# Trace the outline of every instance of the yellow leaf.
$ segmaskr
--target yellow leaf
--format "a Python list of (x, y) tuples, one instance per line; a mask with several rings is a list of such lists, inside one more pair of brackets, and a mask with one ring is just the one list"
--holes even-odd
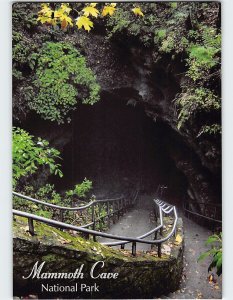
[(96, 7), (97, 3), (90, 3), (90, 6), (95, 7)]
[(103, 16), (109, 15), (112, 16), (114, 14), (115, 10), (116, 9), (114, 5), (115, 3), (110, 4), (112, 5), (108, 5), (104, 6), (102, 13)]
[(55, 11), (54, 12), (54, 18), (59, 19), (61, 16), (62, 18), (63, 13), (60, 9)]
[(140, 16), (144, 16), (143, 12), (141, 11), (140, 7), (134, 7), (136, 8), (132, 9), (133, 13), (136, 15)]
[(68, 16), (64, 15), (61, 19), (61, 28), (64, 29), (68, 26), (68, 25), (73, 26), (72, 19)]
[(37, 21), (40, 21), (43, 25), (45, 23), (53, 25), (56, 25), (56, 20), (46, 16), (41, 15), (43, 16), (39, 16), (37, 19)]
[(63, 10), (63, 13), (69, 14), (71, 10), (72, 9), (67, 6), (69, 5), (63, 4), (62, 4), (60, 8), (61, 10), (62, 12)]
[(81, 16), (77, 18), (76, 21), (77, 21), (76, 24), (80, 30), (83, 27), (85, 30), (89, 32), (93, 26), (93, 22), (87, 17), (85, 16)]
[(97, 17), (99, 13), (99, 12), (96, 8), (91, 6), (89, 6), (85, 7), (82, 11), (84, 12), (84, 16), (89, 17), (87, 16), (92, 16), (97, 18)]
[(116, 7), (116, 3), (111, 3), (110, 6), (115, 7)]
[(43, 16), (50, 17), (52, 16), (53, 11), (47, 4), (43, 4), (41, 5), (42, 9), (38, 12), (38, 14)]
[(38, 12), (38, 16), (37, 21), (40, 21), (43, 25), (44, 23), (53, 24), (54, 26), (54, 21), (51, 17), (54, 12), (47, 4), (43, 4), (41, 5), (42, 9)]
[(176, 244), (180, 244), (182, 241), (182, 236), (181, 238), (180, 234), (177, 234), (175, 241)]

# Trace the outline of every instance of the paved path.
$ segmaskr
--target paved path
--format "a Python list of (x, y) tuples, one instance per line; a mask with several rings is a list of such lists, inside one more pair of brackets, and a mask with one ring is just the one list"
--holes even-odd
[[(153, 207), (152, 196), (140, 196), (140, 200), (134, 208), (119, 219), (117, 223), (111, 226), (111, 227), (107, 232), (111, 234), (129, 236), (133, 237), (137, 237), (151, 230), (155, 226), (151, 222), (150, 216), (153, 211)], [(151, 249), (151, 245), (145, 244), (137, 243), (137, 250), (145, 251), (149, 251)], [(99, 241), (102, 242), (117, 241), (113, 240), (104, 238), (99, 238)], [(132, 248), (131, 244), (126, 244), (125, 249), (130, 249)], [(152, 239), (152, 235), (146, 239)]]
[(177, 299), (218, 299), (222, 298), (221, 294), (222, 286), (221, 278), (216, 275), (214, 277), (217, 283), (209, 282), (208, 277), (211, 273), (208, 274), (207, 270), (209, 265), (210, 260), (205, 260), (198, 263), (197, 259), (201, 253), (209, 249), (209, 248), (205, 246), (205, 241), (207, 240), (208, 236), (212, 234), (209, 230), (200, 226), (194, 222), (185, 217), (180, 212), (180, 216), (182, 217), (184, 225), (185, 246), (184, 257), (184, 269), (183, 276), (180, 289), (177, 291), (168, 295), (167, 297), (162, 297), (160, 298)]
[[(215, 282), (209, 282), (208, 277), (210, 275), (207, 271), (210, 262), (208, 259), (198, 263), (197, 260), (200, 254), (209, 249), (205, 245), (205, 241), (207, 240), (208, 236), (212, 234), (209, 230), (188, 219), (178, 210), (179, 217), (182, 217), (184, 225), (185, 246), (184, 257), (184, 268), (182, 280), (180, 288), (178, 291), (162, 297), (164, 299), (218, 299), (222, 298), (221, 293), (222, 288), (221, 277), (219, 278), (216, 274), (214, 277)], [(150, 217), (153, 207), (152, 196), (146, 195), (148, 196), (140, 196), (140, 202), (129, 212), (119, 219), (119, 221), (111, 227), (108, 233), (136, 237), (148, 231), (154, 227), (154, 224), (150, 222)], [(151, 246), (146, 244), (137, 244), (137, 250), (141, 250), (146, 251), (150, 250)], [(102, 238), (100, 241), (105, 242), (111, 240)], [(131, 249), (131, 244), (126, 245), (126, 249)]]

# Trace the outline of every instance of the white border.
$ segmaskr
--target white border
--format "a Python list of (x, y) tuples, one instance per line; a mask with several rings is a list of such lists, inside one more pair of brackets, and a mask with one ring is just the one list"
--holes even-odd
[(11, 3), (7, 0), (1, 0), (0, 3), (0, 71), (1, 74), (0, 79), (0, 86), (1, 94), (0, 101), (1, 105), (0, 114), (0, 182), (0, 210), (1, 214), (0, 221), (0, 241), (1, 245), (0, 249), (0, 299), (3, 300), (12, 298), (12, 250), (11, 243), (12, 239), (11, 220), (11, 173), (11, 96)]
[(233, 60), (233, 36), (232, 32), (233, 26), (233, 1), (229, 0), (224, 0), (222, 3), (222, 29), (223, 34), (222, 51), (223, 74), (222, 79), (222, 89), (223, 109), (222, 118), (223, 132), (223, 173), (222, 177), (223, 187), (223, 299), (233, 299), (233, 282), (231, 279), (233, 265), (232, 261), (233, 247), (233, 236), (232, 232), (233, 226), (233, 174), (233, 136), (232, 132), (233, 124), (233, 84), (232, 80)]
[[(12, 1), (8, 0), (0, 0), (0, 78), (0, 97), (1, 101), (0, 112), (0, 202), (1, 206), (0, 229), (0, 242), (1, 246), (0, 255), (0, 300), (12, 299), (12, 253), (11, 240), (12, 236), (11, 223), (11, 9)], [(233, 75), (233, 0), (222, 0), (222, 7), (223, 48), (223, 112), (223, 198), (224, 242), (223, 283), (223, 299), (233, 299), (233, 265), (232, 261), (233, 253), (233, 163)]]

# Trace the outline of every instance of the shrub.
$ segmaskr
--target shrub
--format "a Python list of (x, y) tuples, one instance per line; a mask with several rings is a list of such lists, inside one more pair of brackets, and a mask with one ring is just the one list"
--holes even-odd
[(35, 138), (23, 129), (17, 128), (13, 128), (13, 185), (15, 186), (17, 182), (21, 177), (26, 176), (32, 174), (36, 172), (40, 166), (47, 165), (49, 168), (51, 173), (62, 177), (63, 175), (60, 169), (60, 165), (54, 161), (59, 158), (60, 152), (54, 148), (49, 147), (49, 142), (40, 138)]
[(50, 42), (44, 43), (44, 45), (39, 56), (37, 64), (36, 73), (37, 78), (34, 83), (38, 88), (38, 94), (34, 100), (29, 103), (29, 107), (34, 110), (44, 118), (52, 121), (56, 121), (62, 124), (67, 117), (68, 113), (76, 108), (77, 102), (79, 100), (83, 103), (92, 105), (99, 100), (99, 95), (100, 87), (96, 81), (96, 78), (91, 69), (87, 67), (85, 58), (70, 44), (61, 42), (56, 43)]
[(187, 90), (186, 93), (182, 93), (178, 98), (176, 101), (180, 109), (180, 111), (178, 117), (178, 126), (177, 124), (178, 129), (180, 129), (186, 121), (198, 111), (206, 111), (219, 110), (221, 107), (220, 99), (210, 90), (206, 88), (200, 87), (195, 89), (193, 88)]
[(92, 181), (91, 181), (86, 178), (85, 178), (83, 182), (79, 184), (76, 184), (73, 190), (70, 190), (66, 192), (66, 195), (69, 196), (78, 196), (80, 198), (85, 198), (87, 194), (92, 188)]
[(218, 234), (220, 235), (215, 234), (210, 236), (207, 240), (206, 243), (207, 245), (211, 245), (211, 249), (201, 254), (198, 259), (198, 262), (210, 256), (211, 258), (212, 256), (212, 260), (208, 268), (208, 272), (212, 270), (214, 268), (216, 268), (216, 272), (219, 277), (222, 273), (222, 233)]

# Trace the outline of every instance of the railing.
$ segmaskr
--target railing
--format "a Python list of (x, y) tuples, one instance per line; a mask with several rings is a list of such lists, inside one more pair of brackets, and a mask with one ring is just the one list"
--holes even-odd
[[(131, 197), (127, 197), (122, 196), (115, 198), (107, 199), (93, 200), (88, 203), (81, 206), (73, 207), (69, 207), (57, 205), (43, 201), (15, 192), (13, 192), (13, 195), (28, 201), (42, 205), (51, 208), (55, 209), (59, 211), (59, 221), (64, 222), (64, 212), (70, 211), (75, 212), (82, 211), (86, 209), (90, 208), (92, 209), (91, 214), (91, 221), (90, 223), (79, 226), (78, 227), (86, 228), (91, 226), (94, 231), (96, 228), (96, 224), (102, 220), (106, 218), (109, 226), (110, 224), (110, 218), (113, 217), (113, 223), (115, 223), (115, 216), (119, 219), (120, 215), (127, 211), (126, 210), (134, 205), (138, 195), (138, 190), (136, 190)], [(107, 212), (106, 214), (98, 217), (96, 217), (97, 213), (105, 203)], [(29, 225), (29, 229), (33, 227)], [(30, 229), (30, 233), (33, 234), (33, 233)]]
[(209, 221), (213, 223), (222, 224), (221, 218), (222, 214), (222, 208), (220, 204), (214, 203), (209, 203), (190, 201), (186, 201), (183, 203), (183, 207), (184, 211), (187, 215), (189, 217), (190, 214), (199, 218)]
[[(65, 223), (62, 221), (58, 221), (39, 216), (29, 213), (13, 209), (13, 214), (19, 216), (28, 218), (29, 232), (33, 235), (35, 234), (33, 220), (45, 223), (49, 225), (56, 226), (62, 229), (68, 229), (79, 232), (83, 233), (87, 236), (92, 235), (95, 241), (97, 236), (112, 239), (117, 240), (117, 242), (106, 242), (101, 244), (110, 246), (114, 246), (119, 245), (124, 249), (125, 244), (132, 243), (132, 255), (136, 256), (136, 243), (143, 243), (153, 245), (157, 245), (158, 256), (161, 257), (161, 244), (176, 234), (176, 227), (178, 218), (175, 206), (169, 204), (165, 202), (158, 199), (154, 199), (153, 201), (155, 205), (155, 213), (156, 227), (148, 232), (138, 237), (129, 237), (117, 235), (113, 235), (108, 233), (97, 231), (95, 229), (95, 223), (98, 221), (92, 215), (92, 223), (81, 226), (77, 226), (70, 224)], [(108, 217), (114, 213), (117, 213), (126, 208), (126, 206), (122, 206), (121, 207), (122, 203), (127, 203), (128, 200), (123, 197), (113, 199), (95, 200), (88, 203), (87, 205), (79, 207), (64, 207), (45, 202), (14, 192), (13, 193), (14, 195), (36, 203), (41, 204), (58, 209), (61, 211), (69, 210), (75, 211), (82, 210), (91, 206), (93, 207), (100, 203), (108, 203), (113, 202), (117, 207), (114, 212), (109, 212)], [(173, 215), (173, 225), (171, 231), (164, 238), (163, 234), (164, 218), (165, 215)], [(131, 205), (135, 203), (138, 195), (138, 191), (137, 190), (132, 200), (130, 201)], [(153, 239), (150, 240), (145, 238), (152, 235), (154, 233)], [(86, 227), (92, 226), (92, 229), (87, 229)], [(157, 236), (159, 232), (160, 237), (158, 240)]]

